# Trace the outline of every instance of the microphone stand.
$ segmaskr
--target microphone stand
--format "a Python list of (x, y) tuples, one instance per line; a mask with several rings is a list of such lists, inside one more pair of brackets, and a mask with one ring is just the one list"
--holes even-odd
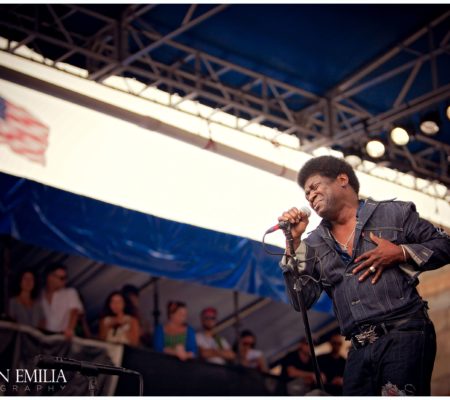
[(55, 369), (60, 369), (70, 371), (76, 371), (88, 378), (88, 388), (90, 396), (95, 396), (97, 388), (97, 378), (99, 374), (120, 375), (118, 376), (129, 375), (137, 375), (139, 379), (139, 396), (143, 396), (143, 377), (139, 372), (120, 367), (105, 364), (82, 361), (55, 356), (50, 356), (41, 354), (36, 356), (35, 357), (35, 363), (37, 367)]
[(88, 384), (89, 396), (95, 396), (96, 391), (97, 387), (97, 375), (89, 375), (87, 376), (88, 380)]
[[(81, 363), (81, 366), (79, 370), (79, 373), (87, 377), (88, 381), (88, 386), (89, 396), (96, 396), (97, 385), (98, 381), (98, 377), (99, 371), (94, 367), (93, 369), (91, 366), (88, 368), (84, 368), (83, 363)], [(94, 365), (96, 364), (91, 364)]]
[(316, 381), (323, 392), (325, 392), (318, 363), (313, 344), (313, 342), (304, 297), (302, 290), (302, 286), (299, 273), (298, 275), (298, 261), (295, 254), (294, 243), (293, 237), (292, 237), (290, 224), (286, 224), (288, 225), (282, 228), (289, 246), (290, 257), (292, 258), (293, 262), (293, 272), (295, 279), (294, 290), (296, 294), (298, 302), (299, 303), (304, 325), (305, 329), (306, 338), (310, 349)]

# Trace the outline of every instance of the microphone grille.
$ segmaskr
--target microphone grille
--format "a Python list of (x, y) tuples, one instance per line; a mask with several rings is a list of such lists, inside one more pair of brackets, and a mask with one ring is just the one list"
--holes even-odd
[(306, 214), (308, 217), (309, 218), (311, 214), (311, 209), (309, 207), (305, 206), (301, 206), (299, 210)]

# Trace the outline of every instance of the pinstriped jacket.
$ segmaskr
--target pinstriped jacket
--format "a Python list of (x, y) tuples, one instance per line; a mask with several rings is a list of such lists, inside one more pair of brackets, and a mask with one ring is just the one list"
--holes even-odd
[[(290, 300), (295, 309), (300, 310), (295, 287), (301, 288), (307, 307), (311, 307), (325, 290), (333, 302), (333, 307), (343, 335), (349, 336), (361, 326), (380, 322), (408, 314), (426, 306), (416, 289), (419, 274), (424, 271), (435, 269), (450, 263), (450, 238), (447, 234), (419, 216), (413, 203), (389, 200), (379, 202), (369, 198), (364, 204), (359, 213), (354, 238), (354, 250), (350, 261), (346, 264), (338, 253), (326, 221), (322, 222), (301, 244), (295, 253), (300, 262), (296, 268), (291, 258), (287, 262), (284, 256), (280, 264), (283, 271)], [(354, 259), (365, 252), (377, 246), (368, 236), (371, 232), (396, 244), (404, 244), (413, 261), (385, 269), (377, 283), (372, 285), (370, 278), (359, 283), (358, 278), (363, 272), (353, 275), (352, 271), (355, 267)]]

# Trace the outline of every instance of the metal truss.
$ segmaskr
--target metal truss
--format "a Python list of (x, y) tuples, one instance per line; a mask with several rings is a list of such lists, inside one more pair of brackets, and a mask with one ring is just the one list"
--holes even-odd
[[(64, 5), (0, 5), (0, 35), (11, 41), (7, 51), (16, 55), (24, 44), (53, 61), (55, 69), (61, 61), (86, 69), (89, 73), (89, 79), (102, 83), (114, 75), (133, 77), (148, 85), (179, 96), (170, 106), (179, 109), (185, 100), (195, 100), (215, 109), (207, 119), (213, 120), (215, 112), (222, 111), (248, 121), (242, 125), (237, 123), (234, 128), (247, 133), (246, 128), (253, 123), (263, 124), (277, 129), (281, 132), (296, 135), (300, 140), (301, 150), (310, 152), (321, 146), (339, 146), (344, 152), (363, 147), (365, 142), (370, 135), (388, 130), (393, 124), (450, 97), (450, 84), (440, 85), (443, 80), (438, 73), (440, 60), (448, 59), (450, 52), (448, 23), (450, 18), (450, 12), (445, 13), (342, 82), (323, 97), (308, 90), (285, 83), (197, 50), (174, 40), (178, 36), (226, 9), (227, 5), (186, 5), (186, 12), (179, 24), (168, 32), (158, 31), (158, 27), (149, 24), (146, 19), (158, 5), (125, 5), (119, 17), (112, 18), (98, 12), (92, 7), (68, 4)], [(422, 145), (424, 150), (413, 152), (406, 147), (399, 147), (388, 141), (385, 162), (405, 172), (412, 172), (417, 176), (450, 184), (449, 146), (423, 135), (416, 135), (414, 140)], [(390, 80), (405, 75), (405, 80), (390, 108), (376, 113), (362, 106), (365, 94), (377, 89)], [(426, 68), (430, 70), (431, 84), (427, 91), (412, 98), (412, 90), (419, 74)], [(76, 27), (73, 21), (81, 19), (94, 29), (89, 33)], [(142, 92), (136, 93), (130, 89), (130, 93), (139, 97)]]

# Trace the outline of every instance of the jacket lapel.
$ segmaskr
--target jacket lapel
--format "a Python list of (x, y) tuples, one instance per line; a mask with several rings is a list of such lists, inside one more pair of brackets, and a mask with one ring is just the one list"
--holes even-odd
[[(370, 198), (368, 198), (365, 202), (361, 209), (359, 214), (355, 231), (354, 248), (357, 248), (361, 237), (361, 234), (367, 222), (370, 218), (380, 203)], [(317, 228), (317, 232), (321, 239), (327, 244), (330, 249), (335, 250), (334, 240), (331, 236), (329, 228), (327, 226), (327, 221), (322, 220)], [(314, 241), (309, 242), (307, 238), (305, 242), (313, 247), (316, 247)]]
[[(367, 222), (370, 218), (380, 203), (370, 198), (368, 198), (365, 202), (359, 213), (355, 233), (354, 248), (355, 250), (358, 246), (360, 240), (362, 232)], [(353, 251), (353, 256), (355, 253)]]

